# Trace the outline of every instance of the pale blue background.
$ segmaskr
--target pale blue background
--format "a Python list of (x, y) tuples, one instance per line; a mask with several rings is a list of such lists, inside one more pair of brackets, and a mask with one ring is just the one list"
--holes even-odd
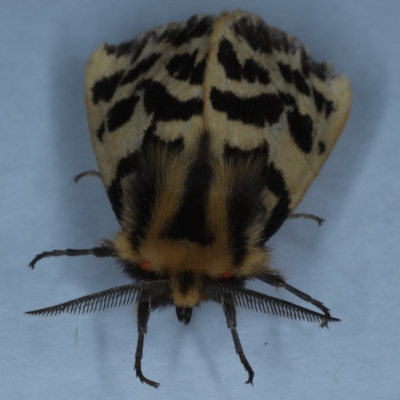
[[(0, 290), (0, 398), (5, 399), (225, 399), (399, 399), (400, 283), (400, 182), (400, 4), (399, 0), (291, 1), (166, 1), (142, 0), (120, 1), (87, 0), (51, 1), (10, 0), (0, 2), (0, 171), (1, 175), (0, 216), (1, 275)], [(213, 13), (238, 7), (257, 13), (268, 22), (295, 35), (308, 46), (317, 60), (329, 59), (351, 79), (354, 95), (352, 113), (344, 134), (298, 210), (314, 213), (328, 220), (321, 229), (308, 220), (288, 221), (270, 243), (274, 250), (274, 265), (286, 275), (290, 283), (323, 301), (342, 322), (322, 331), (315, 325), (271, 317), (243, 310), (238, 315), (238, 329), (247, 356), (256, 373), (253, 387), (243, 384), (247, 376), (237, 357), (220, 306), (211, 304), (197, 309), (189, 326), (179, 324), (173, 310), (152, 314), (145, 343), (143, 369), (146, 376), (162, 383), (159, 392), (142, 384), (134, 377), (133, 366), (137, 335), (135, 313), (128, 307), (85, 316), (33, 317), (24, 315), (25, 311), (54, 304), (128, 282), (110, 259), (78, 258), (55, 258), (42, 261), (33, 272), (26, 267), (33, 256), (43, 250), (92, 247), (100, 237), (112, 237), (118, 227), (100, 182), (92, 177), (73, 185), (71, 176), (96, 166), (88, 135), (83, 98), (83, 68), (91, 52), (102, 42), (118, 43), (160, 24), (184, 20), (196, 13)], [(253, 283), (252, 287), (274, 295), (274, 289)], [(282, 293), (283, 298), (293, 300), (292, 296)]]

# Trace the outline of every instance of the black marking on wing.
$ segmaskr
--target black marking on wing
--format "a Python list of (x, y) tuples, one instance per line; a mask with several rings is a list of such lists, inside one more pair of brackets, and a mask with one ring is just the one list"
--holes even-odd
[(219, 62), (222, 66), (228, 79), (239, 81), (243, 78), (253, 84), (257, 79), (261, 84), (266, 84), (270, 83), (269, 73), (255, 61), (252, 59), (246, 59), (243, 67), (242, 65), (241, 65), (231, 42), (225, 38), (220, 41), (217, 56)]
[(330, 69), (327, 63), (323, 62), (324, 63), (318, 63), (312, 60), (310, 60), (310, 71), (317, 76), (320, 80), (325, 81), (329, 78), (330, 74)]
[(159, 42), (164, 41), (171, 44), (176, 47), (179, 47), (190, 42), (193, 38), (199, 38), (208, 35), (211, 31), (212, 25), (213, 27), (214, 17), (206, 16), (200, 19), (198, 16), (192, 16), (186, 23), (183, 27), (172, 24), (168, 27), (160, 37)]
[(289, 36), (286, 33), (275, 28), (271, 28), (269, 32), (271, 44), (273, 49), (279, 52), (283, 51), (286, 55), (287, 54), (292, 50), (292, 45), (289, 40)]
[(105, 49), (108, 55), (115, 55), (117, 58), (133, 53), (137, 45), (137, 41), (136, 40), (132, 40), (130, 41), (124, 42), (118, 45), (113, 45), (105, 44)]
[(269, 76), (269, 72), (262, 67), (252, 59), (247, 59), (245, 62), (242, 72), (243, 76), (248, 82), (253, 83), (257, 80), (261, 83), (265, 85), (270, 83), (271, 81)]
[(159, 54), (155, 53), (144, 59), (143, 59), (135, 65), (135, 67), (128, 71), (121, 82), (121, 85), (123, 85), (134, 82), (141, 74), (148, 73), (150, 70), (158, 60), (160, 58), (161, 54)]
[[(110, 102), (119, 86), (132, 82), (138, 78), (141, 74), (149, 71), (159, 58), (161, 54), (154, 54), (149, 57), (141, 61), (123, 77), (124, 71), (118, 71), (109, 77), (105, 77), (95, 83), (92, 89), (92, 100), (95, 105), (100, 101)], [(118, 101), (110, 108), (107, 114), (107, 128), (110, 133), (122, 126), (129, 121), (133, 114), (139, 98), (133, 94), (129, 97)], [(106, 50), (109, 54), (117, 54), (122, 55), (129, 51), (133, 51), (134, 47), (131, 41), (118, 46), (105, 46)], [(105, 131), (104, 121), (97, 131), (97, 138), (102, 142)], [(135, 56), (141, 52), (140, 48), (136, 52)], [(144, 45), (146, 41), (143, 39), (142, 44)]]
[(325, 98), (322, 93), (321, 93), (315, 88), (313, 88), (313, 95), (315, 104), (318, 112), (322, 112), (323, 109), (325, 104)]
[(324, 81), (328, 79), (331, 74), (329, 65), (325, 62), (319, 63), (314, 61), (307, 52), (303, 45), (301, 48), (301, 69), (303, 74), (307, 79), (312, 74), (316, 75), (319, 79)]
[(158, 37), (158, 43), (164, 42), (167, 43), (172, 43), (175, 39), (181, 30), (176, 24), (171, 24), (166, 26), (166, 28), (162, 34)]
[(123, 75), (123, 71), (118, 71), (109, 77), (105, 77), (100, 80), (96, 82), (92, 89), (92, 100), (95, 105), (100, 101), (104, 101), (106, 102), (110, 101), (114, 94), (121, 80)]
[(242, 73), (242, 68), (235, 52), (233, 46), (231, 42), (224, 38), (220, 41), (217, 56), (219, 63), (221, 64), (225, 71), (227, 78), (238, 81), (240, 81)]
[(108, 112), (106, 117), (107, 119), (107, 127), (109, 132), (113, 132), (128, 122), (131, 118), (134, 113), (135, 108), (140, 98), (133, 93), (130, 97), (117, 101), (111, 108)]
[(141, 55), (149, 40), (149, 38), (154, 37), (153, 32), (149, 32), (143, 36), (140, 40), (135, 40), (136, 42), (136, 46), (133, 53), (132, 54), (131, 64), (134, 64)]
[(290, 65), (282, 63), (283, 62), (278, 62), (278, 66), (281, 74), (285, 81), (290, 84), (294, 83), (298, 91), (306, 96), (310, 96), (311, 92), (309, 87), (300, 70), (292, 70)]
[(294, 107), (294, 109), (287, 112), (287, 117), (289, 128), (290, 133), (296, 144), (300, 150), (306, 153), (310, 153), (312, 149), (313, 145), (313, 123), (311, 118), (309, 115), (300, 113), (297, 107)]
[(281, 74), (284, 79), (287, 83), (293, 83), (293, 73), (289, 65), (284, 63), (278, 62), (278, 66)]
[(279, 91), (278, 93), (280, 98), (285, 106), (295, 106), (296, 104), (295, 98), (291, 95), (291, 94)]
[(319, 141), (318, 144), (318, 154), (320, 155), (324, 154), (326, 150), (326, 146), (324, 142), (323, 141)]
[(183, 197), (175, 216), (174, 215), (170, 223), (161, 234), (162, 238), (174, 240), (188, 240), (204, 246), (210, 245), (214, 241), (214, 237), (207, 224), (208, 195), (214, 176), (207, 152), (207, 143), (205, 139), (200, 142), (200, 149), (198, 158), (190, 166), (185, 182), (185, 188)]
[(254, 51), (259, 51), (268, 54), (272, 53), (272, 49), (268, 26), (263, 22), (259, 20), (255, 24), (247, 18), (243, 17), (237, 21), (233, 25), (233, 30), (237, 36), (243, 38)]
[(315, 88), (313, 88), (313, 96), (316, 107), (318, 111), (318, 112), (322, 112), (325, 108), (325, 118), (327, 119), (330, 115), (333, 110), (334, 110), (333, 103), (332, 101), (326, 99), (324, 95)]
[(105, 125), (104, 121), (103, 121), (98, 129), (97, 128), (96, 135), (97, 137), (100, 142), (102, 142), (105, 131)]
[(190, 33), (190, 38), (199, 38), (207, 35), (210, 34), (214, 21), (214, 18), (210, 16), (205, 16), (200, 18), (200, 20), (198, 16), (193, 16), (187, 21), (187, 25)]
[(171, 95), (168, 91), (165, 86), (158, 82), (151, 80), (144, 80), (138, 85), (138, 89), (144, 89), (144, 106), (147, 113), (152, 114), (155, 121), (188, 120), (196, 115), (201, 115), (203, 108), (203, 102), (201, 98), (194, 98), (184, 101), (182, 101)]
[(326, 119), (329, 118), (330, 115), (335, 109), (334, 105), (332, 101), (326, 101), (325, 104), (325, 117)]
[(170, 75), (179, 80), (188, 81), (192, 84), (199, 85), (203, 83), (206, 63), (205, 59), (196, 64), (195, 61), (199, 50), (195, 50), (192, 54), (188, 53), (180, 54), (173, 56), (167, 65), (166, 68)]
[(202, 85), (204, 81), (206, 64), (207, 64), (207, 56), (205, 56), (205, 58), (198, 63), (194, 68), (191, 75), (190, 79), (190, 83), (194, 85)]
[(136, 38), (130, 41), (124, 42), (118, 45), (110, 45), (105, 42), (104, 47), (107, 55), (112, 55), (118, 58), (122, 56), (131, 56), (131, 64), (135, 63), (142, 53), (144, 49), (148, 43), (149, 39), (154, 37), (155, 35), (154, 31), (150, 31), (142, 35), (140, 35), (140, 39)]
[(294, 70), (293, 72), (294, 82), (297, 89), (303, 94), (307, 96), (310, 96), (310, 89), (304, 78), (299, 70)]
[(251, 97), (238, 97), (235, 93), (228, 91), (223, 92), (212, 86), (210, 97), (211, 103), (214, 109), (227, 114), (228, 119), (240, 121), (245, 124), (251, 124), (260, 127), (264, 127), (266, 123), (272, 125), (278, 122), (280, 117), (284, 110), (283, 104), (279, 96), (273, 93), (267, 93)]

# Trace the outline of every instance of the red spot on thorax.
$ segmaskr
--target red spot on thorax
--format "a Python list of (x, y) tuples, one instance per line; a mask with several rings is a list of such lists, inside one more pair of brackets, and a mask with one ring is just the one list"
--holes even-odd
[(140, 264), (140, 268), (147, 271), (151, 270), (151, 266), (149, 262), (147, 261), (142, 261)]
[(232, 278), (233, 274), (230, 272), (225, 272), (221, 274), (221, 278), (226, 279)]

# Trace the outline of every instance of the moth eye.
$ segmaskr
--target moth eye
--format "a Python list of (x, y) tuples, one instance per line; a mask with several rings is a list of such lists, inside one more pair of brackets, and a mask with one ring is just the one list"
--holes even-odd
[(227, 279), (232, 278), (233, 274), (230, 272), (225, 272), (223, 273), (219, 276), (223, 279)]
[(142, 261), (140, 264), (140, 268), (147, 271), (151, 270), (151, 264), (147, 261)]

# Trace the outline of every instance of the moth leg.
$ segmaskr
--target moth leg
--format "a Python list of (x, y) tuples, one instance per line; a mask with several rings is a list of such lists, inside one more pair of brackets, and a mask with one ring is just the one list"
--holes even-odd
[(312, 214), (304, 213), (291, 213), (288, 218), (292, 219), (301, 218), (309, 219), (313, 220), (317, 222), (320, 227), (325, 221), (325, 220), (319, 217)]
[(244, 383), (249, 384), (247, 383), (253, 384), (254, 373), (249, 363), (246, 358), (242, 348), (240, 340), (236, 328), (236, 311), (235, 306), (231, 298), (224, 296), (222, 300), (222, 305), (225, 316), (226, 317), (227, 325), (231, 332), (236, 352), (239, 356), (240, 360), (248, 374), (248, 380)]
[(143, 375), (141, 367), (141, 362), (143, 355), (144, 336), (147, 332), (147, 325), (150, 314), (151, 308), (150, 301), (141, 301), (139, 303), (137, 312), (138, 336), (137, 347), (135, 357), (135, 364), (134, 369), (136, 372), (136, 376), (143, 382), (153, 387), (158, 388), (160, 384), (148, 379)]
[(40, 260), (47, 257), (60, 256), (66, 255), (67, 256), (93, 255), (97, 257), (110, 257), (114, 256), (114, 252), (113, 248), (109, 245), (103, 244), (103, 245), (89, 249), (74, 249), (58, 250), (48, 251), (38, 254), (29, 264), (30, 268), (34, 269), (36, 263)]
[[(286, 283), (285, 279), (279, 275), (270, 275), (266, 274), (257, 276), (257, 278), (277, 288), (282, 287), (303, 300), (312, 304), (319, 309), (324, 313), (326, 317), (331, 318), (331, 315), (328, 308), (321, 302), (313, 298), (307, 294), (301, 291)], [(320, 326), (322, 327), (326, 327), (328, 322), (326, 319)]]
[(99, 172), (94, 170), (89, 170), (76, 175), (72, 178), (75, 183), (79, 181), (82, 178), (86, 176), (96, 176), (100, 178), (101, 178), (101, 176)]

